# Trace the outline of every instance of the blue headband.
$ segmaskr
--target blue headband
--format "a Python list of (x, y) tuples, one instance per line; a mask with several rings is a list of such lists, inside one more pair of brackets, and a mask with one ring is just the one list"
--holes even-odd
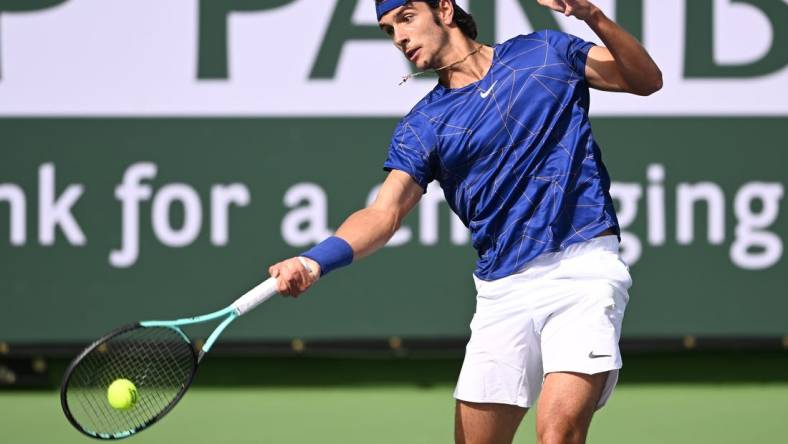
[[(378, 3), (376, 0), (377, 17), (378, 21), (387, 13), (392, 10), (412, 1), (419, 1), (417, 0), (383, 0)], [(454, 7), (457, 7), (456, 2)], [(420, 1), (426, 1), (422, 0)]]
[[(376, 0), (376, 7), (377, 17), (378, 21), (387, 13), (396, 8), (403, 6), (411, 1), (417, 1), (415, 0), (383, 0), (378, 2)], [(462, 10), (458, 7), (454, 1), (453, 1), (455, 8)]]
[(387, 13), (392, 10), (401, 6), (405, 5), (410, 0), (383, 0), (378, 3), (376, 1), (376, 7), (377, 17), (378, 21)]

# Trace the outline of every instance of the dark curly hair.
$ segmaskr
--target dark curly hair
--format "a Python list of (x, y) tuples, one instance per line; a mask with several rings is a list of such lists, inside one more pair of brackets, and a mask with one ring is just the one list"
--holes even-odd
[[(477, 26), (471, 14), (468, 13), (453, 1), (454, 5), (454, 14), (453, 21), (463, 33), (464, 35), (473, 40), (477, 39), (478, 33)], [(421, 0), (428, 4), (432, 9), (437, 9), (439, 5), (439, 0)]]

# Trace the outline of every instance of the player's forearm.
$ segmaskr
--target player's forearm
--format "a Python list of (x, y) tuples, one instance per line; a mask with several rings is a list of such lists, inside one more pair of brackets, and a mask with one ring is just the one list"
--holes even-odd
[(336, 235), (348, 242), (353, 250), (355, 260), (369, 255), (385, 245), (397, 230), (400, 224), (400, 219), (394, 212), (373, 207), (369, 207), (356, 212), (346, 219), (337, 231)]
[(593, 11), (585, 20), (611, 53), (627, 87), (628, 92), (641, 95), (649, 95), (662, 88), (662, 73), (648, 53), (638, 41), (623, 28), (611, 20), (598, 8), (594, 7)]

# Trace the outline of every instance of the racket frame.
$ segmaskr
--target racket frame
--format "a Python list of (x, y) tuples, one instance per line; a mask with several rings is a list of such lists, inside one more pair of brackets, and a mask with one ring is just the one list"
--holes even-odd
[[(82, 351), (70, 364), (65, 373), (60, 392), (61, 406), (67, 418), (72, 425), (87, 436), (98, 439), (122, 439), (133, 435), (147, 428), (157, 422), (168, 413), (181, 399), (192, 383), (200, 362), (227, 326), (237, 318), (250, 311), (276, 294), (277, 286), (277, 279), (272, 277), (259, 284), (237, 299), (230, 305), (220, 310), (200, 316), (170, 320), (162, 320), (144, 321), (126, 325), (110, 332), (99, 338)], [(191, 372), (187, 381), (179, 390), (174, 399), (159, 413), (139, 427), (133, 430), (109, 434), (88, 431), (78, 423), (71, 413), (67, 403), (66, 391), (73, 372), (82, 360), (86, 356), (106, 342), (119, 335), (140, 328), (169, 328), (176, 331), (189, 344), (193, 363)], [(179, 327), (183, 326), (207, 322), (224, 317), (224, 318), (208, 337), (197, 354), (193, 342)]]
[(92, 438), (105, 440), (122, 439), (133, 435), (147, 428), (157, 422), (168, 413), (178, 403), (194, 380), (199, 362), (199, 357), (187, 335), (177, 327), (170, 327), (180, 334), (189, 345), (193, 364), (187, 382), (181, 387), (173, 400), (160, 412), (140, 426), (135, 429), (112, 434), (95, 432), (86, 429), (74, 418), (68, 405), (67, 394), (67, 388), (75, 369), (86, 356), (111, 339), (127, 332), (147, 327), (139, 322), (123, 326), (106, 334), (93, 342), (78, 355), (70, 364), (65, 372), (60, 392), (61, 407), (68, 421), (78, 430), (87, 436)]
[(197, 359), (198, 364), (202, 360), (203, 356), (209, 351), (219, 336), (229, 324), (240, 316), (236, 308), (229, 306), (225, 308), (212, 313), (195, 317), (164, 321), (145, 321), (139, 322), (139, 325), (145, 328), (158, 327), (170, 328), (174, 329), (183, 335), (188, 341), (188, 337), (181, 331), (179, 327), (187, 325), (202, 323), (224, 317), (226, 318), (213, 330), (202, 346)]

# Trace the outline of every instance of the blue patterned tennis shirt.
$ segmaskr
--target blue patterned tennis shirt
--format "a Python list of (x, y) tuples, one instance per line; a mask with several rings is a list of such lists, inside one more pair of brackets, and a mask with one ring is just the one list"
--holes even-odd
[(450, 89), (438, 84), (399, 123), (394, 133), (384, 168), (405, 171), (424, 189), (433, 180), (439, 181), (449, 205), (471, 231), (472, 242), (479, 256), (475, 273), (482, 280), (494, 280), (518, 272), (540, 254), (559, 251), (569, 245), (590, 239), (609, 229), (620, 232), (609, 192), (610, 180), (591, 130), (589, 118), (589, 88), (584, 75), (587, 55), (593, 44), (559, 31), (541, 31), (517, 37), (495, 46), (491, 69), (481, 80), (461, 88)]

